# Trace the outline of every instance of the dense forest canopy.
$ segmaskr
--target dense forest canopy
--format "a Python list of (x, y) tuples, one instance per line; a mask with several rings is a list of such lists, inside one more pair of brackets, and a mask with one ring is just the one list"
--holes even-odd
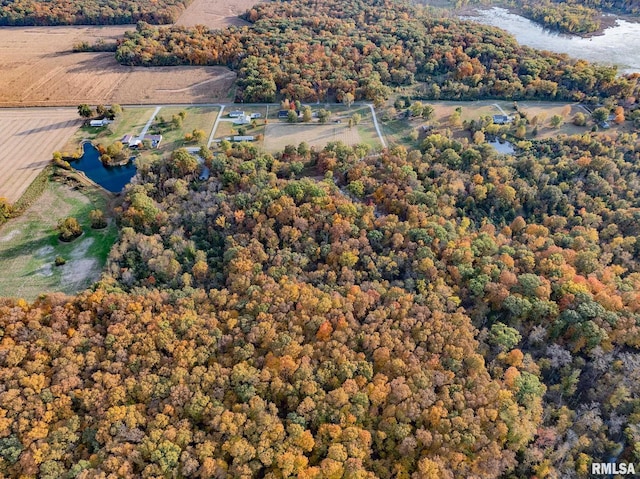
[[(212, 177), (203, 183), (185, 151), (140, 170), (137, 184), (128, 188), (119, 212), (123, 235), (111, 254), (107, 274), (95, 290), (73, 298), (47, 297), (33, 304), (7, 299), (0, 310), (2, 392), (0, 396), (0, 468), (7, 475), (94, 477), (98, 471), (126, 476), (241, 477), (501, 477), (584, 477), (590, 462), (620, 454), (625, 460), (638, 460), (637, 349), (640, 345), (638, 251), (638, 141), (634, 134), (613, 139), (588, 135), (540, 141), (515, 157), (499, 155), (487, 145), (470, 145), (435, 134), (425, 138), (420, 152), (399, 148), (373, 155), (366, 146), (331, 144), (319, 152), (301, 144), (273, 157), (240, 143), (209, 159)], [(297, 163), (306, 165), (305, 177), (291, 175)]]
[(515, 39), (500, 29), (448, 18), (434, 18), (429, 12), (401, 2), (360, 0), (355, 2), (290, 0), (258, 4), (245, 15), (253, 26), (213, 31), (203, 28), (166, 27), (156, 28), (142, 24), (121, 43), (116, 54), (118, 61), (130, 65), (228, 65), (239, 72), (237, 101), (274, 101), (279, 95), (303, 101), (323, 101), (334, 98), (340, 101), (348, 92), (358, 98), (382, 103), (394, 88), (426, 82), (420, 96), (429, 99), (525, 98), (579, 100), (611, 96), (621, 100), (638, 95), (638, 77), (616, 77), (616, 67), (596, 66), (561, 55), (538, 51), (518, 45)]
[(156, 24), (165, 24), (174, 22), (190, 2), (190, 0), (112, 0), (108, 1), (90, 0), (50, 1), (44, 0), (0, 0), (0, 25), (66, 25), (83, 24), (102, 25), (129, 24), (141, 21)]

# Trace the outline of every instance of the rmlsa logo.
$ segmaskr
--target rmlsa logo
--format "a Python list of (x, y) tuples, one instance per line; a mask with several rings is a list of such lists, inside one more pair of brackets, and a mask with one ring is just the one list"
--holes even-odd
[(591, 463), (591, 474), (598, 475), (627, 475), (631, 474), (635, 475), (635, 468), (633, 463)]

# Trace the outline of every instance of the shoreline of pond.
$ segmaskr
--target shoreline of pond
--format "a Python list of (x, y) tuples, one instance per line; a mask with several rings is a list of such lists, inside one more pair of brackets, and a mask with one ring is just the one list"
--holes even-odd
[(135, 160), (127, 159), (126, 164), (122, 165), (104, 165), (100, 159), (100, 153), (90, 140), (85, 140), (80, 144), (83, 152), (82, 156), (69, 162), (71, 167), (80, 174), (84, 176), (90, 181), (100, 187), (113, 194), (119, 194), (135, 175), (137, 171)]

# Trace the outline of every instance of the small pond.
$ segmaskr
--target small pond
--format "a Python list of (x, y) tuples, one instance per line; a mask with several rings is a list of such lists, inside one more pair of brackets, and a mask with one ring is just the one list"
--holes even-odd
[(133, 160), (124, 166), (105, 167), (100, 160), (100, 156), (99, 151), (88, 141), (83, 144), (83, 156), (78, 160), (71, 162), (71, 166), (77, 170), (82, 172), (93, 181), (109, 191), (116, 193), (120, 192), (136, 173), (136, 168)]
[(498, 153), (511, 155), (515, 153), (515, 149), (512, 143), (504, 140), (500, 141), (496, 140), (486, 142), (495, 148)]

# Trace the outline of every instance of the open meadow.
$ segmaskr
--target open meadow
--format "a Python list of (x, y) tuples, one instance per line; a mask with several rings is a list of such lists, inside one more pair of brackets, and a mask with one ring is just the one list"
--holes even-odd
[(111, 104), (204, 103), (228, 100), (229, 93), (237, 75), (225, 67), (203, 67), (189, 66), (148, 68), (123, 66), (117, 63), (113, 53), (72, 53), (73, 45), (81, 41), (92, 43), (99, 39), (113, 41), (136, 26), (41, 27), (0, 27), (0, 42), (2, 49), (0, 60), (0, 106), (74, 106), (81, 103), (98, 104)]
[(0, 177), (0, 197), (5, 197), (12, 203), (18, 200), (38, 174), (42, 171), (52, 158), (52, 152), (61, 148), (82, 123), (74, 109), (0, 109)]
[(288, 145), (294, 145), (296, 146), (302, 142), (306, 142), (309, 146), (322, 147), (331, 142), (340, 141), (348, 145), (356, 144), (363, 142), (361, 137), (359, 128), (355, 127), (350, 128), (345, 124), (337, 124), (333, 123), (327, 124), (294, 124), (281, 123), (277, 124), (267, 124), (264, 142), (264, 149), (268, 152), (274, 152), (281, 151)]
[[(10, 220), (0, 227), (0, 296), (13, 296), (32, 300), (44, 292), (60, 291), (71, 294), (87, 287), (98, 279), (111, 247), (117, 236), (117, 230), (112, 220), (108, 227), (97, 231), (90, 228), (89, 212), (94, 209), (107, 210), (107, 199), (102, 192), (95, 187), (83, 187), (80, 191), (56, 182), (49, 182), (40, 198), (19, 217)], [(83, 235), (68, 244), (58, 240), (57, 234), (54, 230), (59, 220), (71, 215), (77, 218), (84, 230)], [(67, 260), (64, 265), (56, 266), (54, 259), (59, 256)]]
[[(589, 133), (594, 125), (590, 113), (577, 103), (560, 102), (522, 101), (517, 102), (489, 100), (467, 101), (430, 101), (426, 100), (421, 103), (433, 107), (433, 117), (429, 119), (418, 117), (404, 118), (403, 111), (387, 106), (385, 110), (379, 112), (379, 118), (386, 118), (382, 123), (382, 129), (390, 144), (400, 144), (410, 147), (417, 147), (424, 135), (420, 128), (427, 125), (435, 132), (448, 130), (454, 138), (471, 140), (470, 132), (464, 128), (464, 123), (499, 114), (516, 115), (516, 104), (519, 112), (525, 114), (529, 122), (526, 126), (525, 139), (544, 139), (564, 134), (569, 135)], [(600, 130), (601, 133), (614, 134), (625, 132), (633, 132), (632, 122), (627, 121), (620, 125), (611, 123), (611, 129)], [(586, 126), (577, 126), (573, 124), (573, 117), (578, 113), (583, 113), (587, 120)], [(512, 124), (501, 128), (501, 134), (515, 134), (515, 126)], [(556, 115), (563, 119), (559, 125), (553, 126), (551, 120)]]
[[(255, 129), (248, 125), (235, 125), (228, 116), (227, 109), (223, 120), (219, 122), (213, 137), (218, 140), (239, 134), (238, 130), (243, 129), (246, 135), (264, 136), (262, 141), (255, 144), (270, 153), (281, 151), (288, 145), (296, 145), (305, 142), (320, 149), (330, 142), (339, 141), (349, 145), (364, 143), (373, 148), (379, 148), (381, 144), (372, 119), (371, 112), (368, 106), (355, 105), (350, 108), (342, 105), (323, 105), (331, 114), (327, 123), (321, 124), (315, 118), (310, 122), (289, 123), (278, 118), (279, 107), (271, 105), (269, 109), (252, 105), (245, 107), (246, 113), (261, 113), (261, 118), (256, 120), (257, 125)], [(360, 122), (352, 127), (348, 126), (349, 120), (355, 113), (361, 116)], [(312, 112), (316, 112), (321, 108), (316, 105), (312, 105)]]

